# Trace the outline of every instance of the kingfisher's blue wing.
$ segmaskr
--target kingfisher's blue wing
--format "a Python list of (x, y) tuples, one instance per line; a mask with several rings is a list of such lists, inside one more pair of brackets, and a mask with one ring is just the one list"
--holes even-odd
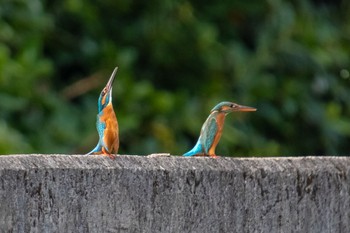
[(210, 115), (206, 121), (203, 125), (201, 132), (201, 134), (200, 139), (205, 151), (205, 153), (208, 153), (209, 150), (212, 145), (216, 134), (217, 134), (218, 128), (217, 122), (214, 116)]
[(191, 150), (184, 154), (184, 156), (191, 156), (199, 154), (208, 154), (209, 150), (213, 143), (216, 133), (217, 135), (218, 128), (216, 118), (211, 114), (204, 123), (201, 129), (201, 132), (198, 140), (196, 144)]
[(101, 140), (102, 139), (104, 135), (104, 131), (106, 127), (106, 124), (100, 121), (99, 116), (98, 114), (97, 117), (96, 126), (98, 133), (100, 142)]
[(104, 135), (106, 127), (106, 124), (104, 122), (100, 121), (99, 115), (97, 115), (96, 127), (98, 132), (99, 138), (99, 142), (101, 145), (101, 146), (106, 148), (105, 144), (103, 138), (104, 140)]
[(94, 149), (89, 152), (90, 153), (88, 153), (84, 155), (89, 155), (97, 152), (101, 152), (102, 150), (102, 146), (104, 146), (100, 143), (104, 140), (102, 140), (105, 128), (105, 124), (100, 122), (99, 119), (99, 115), (97, 115), (97, 119), (96, 126), (99, 136), (99, 141)]

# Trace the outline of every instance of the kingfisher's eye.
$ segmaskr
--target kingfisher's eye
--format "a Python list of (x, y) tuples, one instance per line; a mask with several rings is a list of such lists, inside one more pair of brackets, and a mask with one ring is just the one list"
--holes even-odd
[(233, 108), (234, 108), (234, 104), (231, 104), (230, 107)]

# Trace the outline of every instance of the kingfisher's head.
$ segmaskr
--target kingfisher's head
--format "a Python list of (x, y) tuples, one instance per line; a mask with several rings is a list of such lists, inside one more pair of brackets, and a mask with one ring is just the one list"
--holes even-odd
[(228, 114), (228, 113), (236, 111), (243, 111), (245, 112), (250, 111), (254, 111), (258, 110), (256, 108), (240, 105), (232, 102), (228, 102), (226, 101), (218, 104), (210, 111), (213, 112), (217, 111), (216, 112)]
[(110, 102), (111, 104), (112, 98), (112, 85), (114, 81), (116, 72), (117, 72), (118, 67), (116, 67), (113, 72), (107, 84), (106, 85), (103, 89), (99, 97), (98, 104), (98, 112), (101, 112)]

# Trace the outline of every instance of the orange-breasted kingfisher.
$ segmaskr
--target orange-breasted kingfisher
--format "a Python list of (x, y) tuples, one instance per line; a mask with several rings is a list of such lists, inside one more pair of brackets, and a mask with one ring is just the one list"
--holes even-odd
[(217, 157), (215, 153), (216, 146), (217, 146), (221, 137), (224, 125), (225, 118), (227, 114), (231, 112), (242, 111), (248, 112), (249, 111), (256, 111), (256, 108), (245, 106), (239, 105), (235, 103), (231, 102), (221, 102), (212, 109), (210, 114), (204, 123), (201, 129), (200, 135), (195, 146), (194, 145), (193, 149), (184, 154), (183, 156), (190, 156), (203, 155), (213, 157)]
[(100, 154), (109, 156), (111, 159), (115, 159), (115, 155), (112, 154), (117, 154), (119, 147), (119, 130), (117, 118), (113, 108), (112, 101), (112, 87), (118, 67), (116, 67), (113, 72), (107, 84), (104, 88), (100, 94), (98, 101), (98, 109), (97, 120), (96, 125), (99, 136), (99, 140), (95, 148), (86, 155), (93, 154)]

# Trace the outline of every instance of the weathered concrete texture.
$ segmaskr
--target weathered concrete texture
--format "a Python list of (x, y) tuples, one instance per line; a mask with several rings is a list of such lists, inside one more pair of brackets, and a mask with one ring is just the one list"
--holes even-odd
[(228, 158), (213, 159), (209, 158), (196, 158), (168, 157), (152, 158), (136, 156), (120, 156), (113, 160), (106, 157), (94, 156), (42, 155), (0, 156), (0, 232), (201, 232), (318, 232), (350, 232), (350, 158), (342, 157), (267, 158), (238, 159)]

